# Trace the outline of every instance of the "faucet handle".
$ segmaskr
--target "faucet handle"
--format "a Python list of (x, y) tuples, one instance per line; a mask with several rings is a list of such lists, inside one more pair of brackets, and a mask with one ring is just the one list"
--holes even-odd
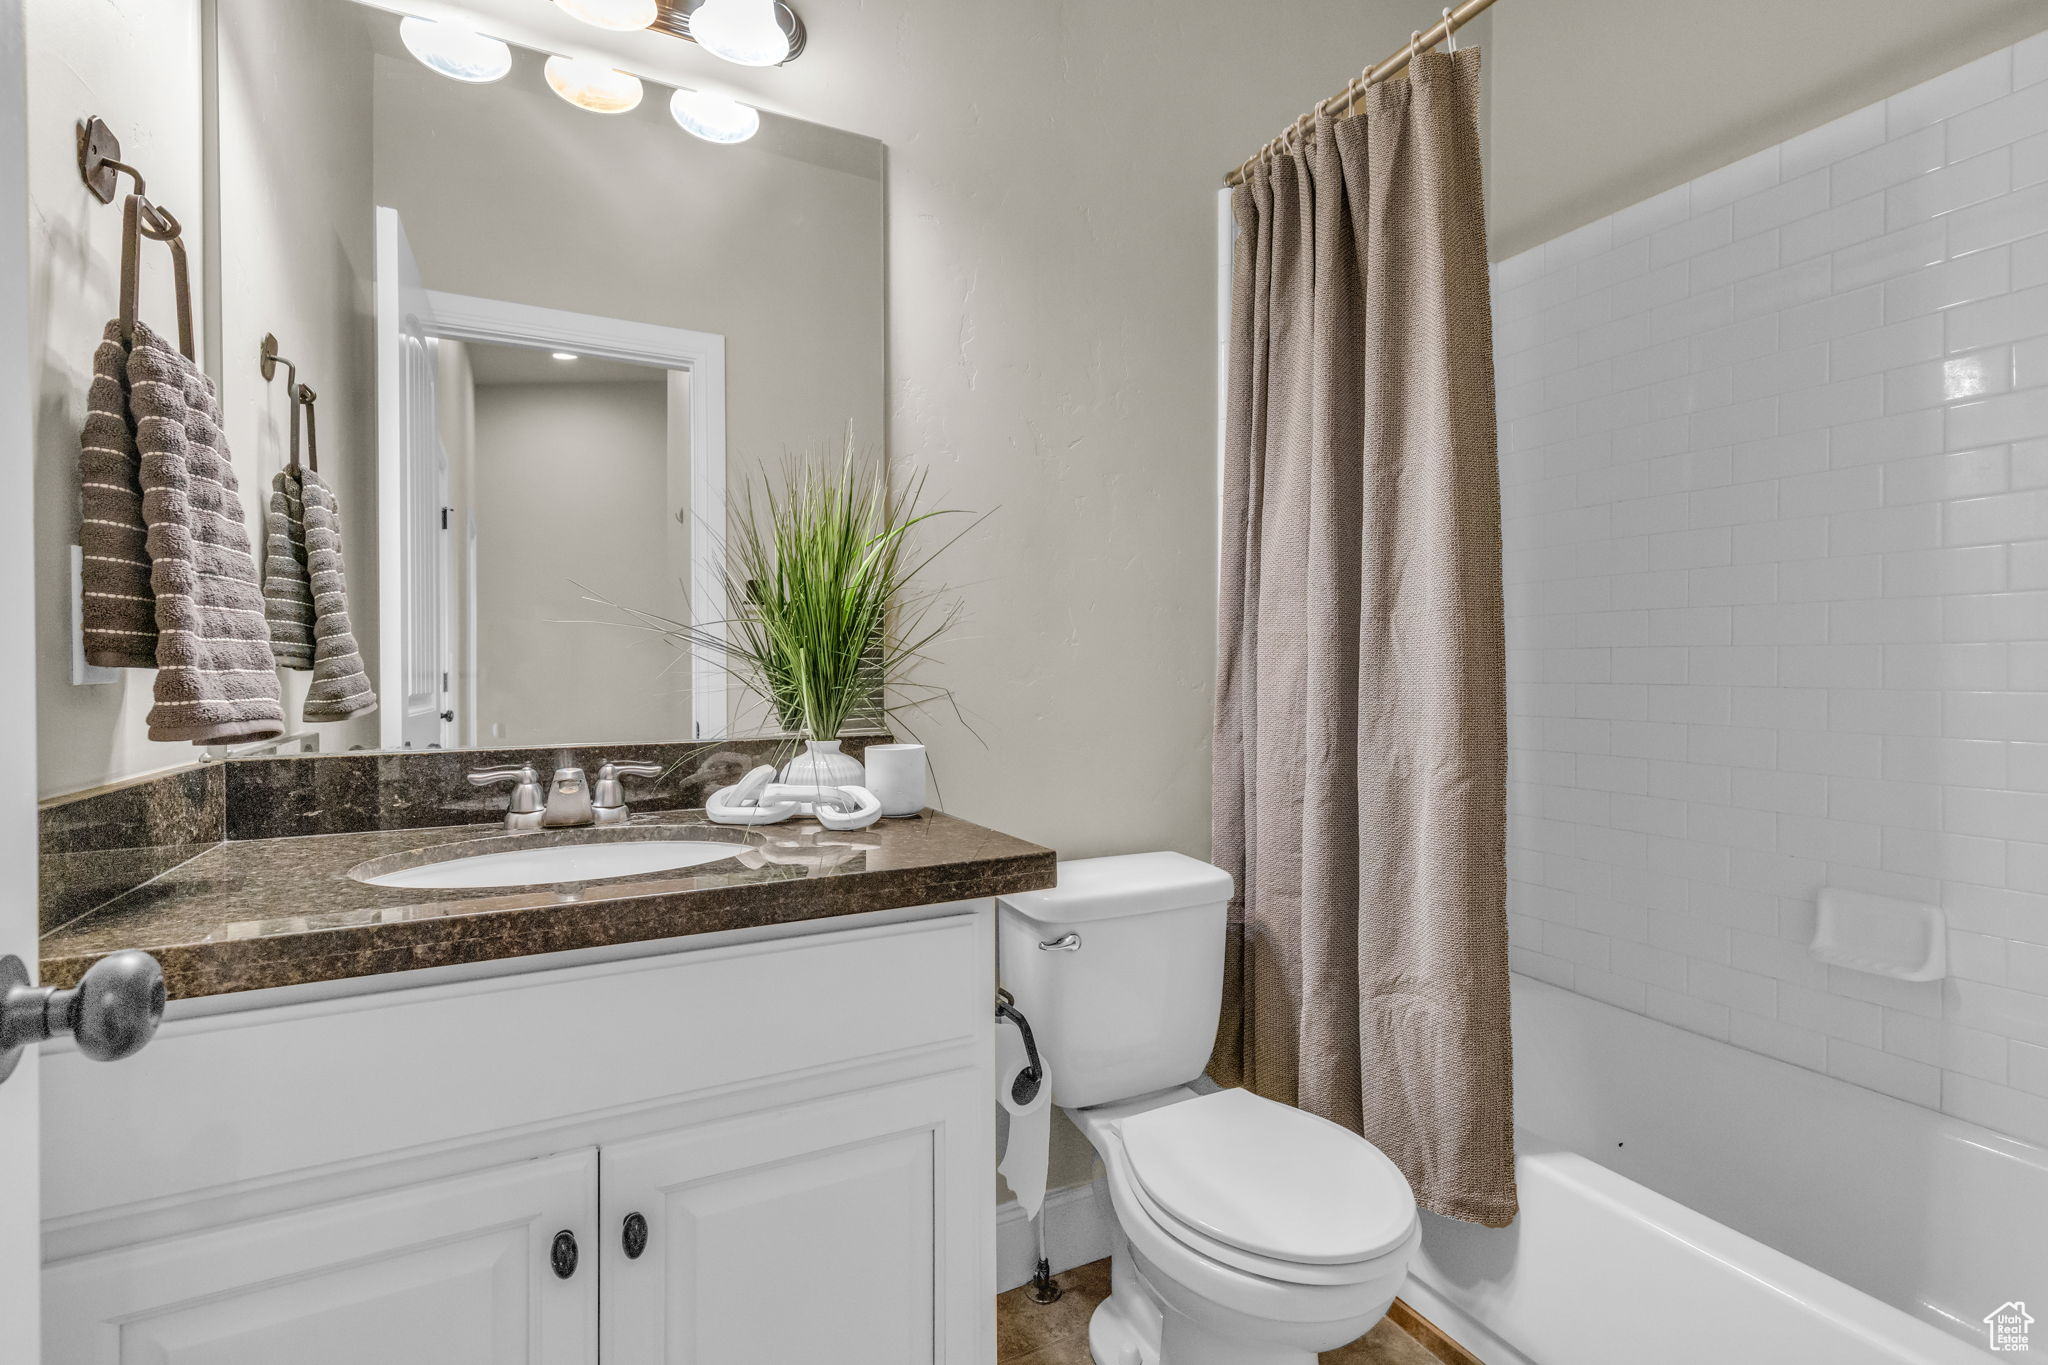
[(538, 773), (530, 762), (473, 771), (466, 776), (472, 786), (482, 787), (504, 783), (516, 783), (507, 811), (508, 815), (536, 813), (542, 809)]
[(599, 823), (620, 823), (626, 818), (627, 810), (621, 779), (628, 776), (643, 777), (659, 777), (664, 770), (660, 764), (635, 760), (622, 760), (603, 764), (600, 768), (592, 799)]
[(538, 783), (538, 773), (530, 763), (483, 769), (471, 772), (467, 776), (467, 780), (473, 785), (481, 787), (503, 782)]

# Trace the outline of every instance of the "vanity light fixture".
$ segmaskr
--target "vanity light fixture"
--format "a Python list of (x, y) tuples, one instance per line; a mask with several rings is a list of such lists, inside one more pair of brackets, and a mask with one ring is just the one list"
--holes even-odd
[(733, 144), (746, 141), (758, 131), (760, 121), (758, 111), (728, 97), (710, 92), (677, 89), (671, 97), (670, 106), (672, 117), (686, 131), (702, 139), (718, 144)]
[(511, 48), (505, 43), (455, 22), (407, 16), (400, 22), (400, 36), (405, 47), (422, 63), (439, 74), (464, 82), (481, 83), (498, 80), (508, 73), (512, 64)]
[(776, 0), (706, 0), (689, 15), (689, 33), (702, 48), (725, 60), (746, 66), (773, 66), (788, 60), (791, 47), (790, 36), (779, 21)]
[(637, 107), (642, 99), (643, 87), (638, 77), (592, 60), (553, 55), (545, 63), (544, 72), (547, 82), (557, 95), (580, 108), (595, 112), (611, 114), (627, 112)]
[(555, 351), (551, 353), (551, 358), (557, 361), (567, 362), (579, 359), (579, 356), (575, 353), (563, 351)]
[(659, 14), (658, 0), (554, 0), (555, 4), (568, 15), (597, 28), (614, 31), (631, 31), (644, 29), (653, 24)]

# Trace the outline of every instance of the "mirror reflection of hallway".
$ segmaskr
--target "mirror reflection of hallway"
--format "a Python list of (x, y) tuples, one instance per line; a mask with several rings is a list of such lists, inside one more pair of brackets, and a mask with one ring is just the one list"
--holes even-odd
[[(680, 620), (687, 620), (688, 545), (683, 513), (689, 498), (689, 374), (562, 352), (440, 339), (437, 345), (442, 443), (449, 457), (453, 673), (457, 743), (465, 747), (567, 742), (623, 742), (689, 734), (691, 676), (687, 658), (654, 633), (632, 628), (594, 597)], [(564, 714), (578, 716), (573, 734), (563, 729)]]

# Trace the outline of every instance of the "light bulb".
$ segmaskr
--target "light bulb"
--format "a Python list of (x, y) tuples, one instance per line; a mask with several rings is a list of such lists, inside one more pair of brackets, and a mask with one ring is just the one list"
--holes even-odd
[(409, 16), (401, 20), (400, 35), (404, 46), (422, 63), (439, 74), (461, 81), (478, 83), (494, 81), (507, 74), (512, 64), (511, 48), (503, 42), (480, 34), (465, 26), (448, 21)]
[(554, 0), (559, 8), (576, 19), (602, 29), (617, 31), (645, 30), (658, 16), (657, 0)]
[(702, 48), (721, 58), (745, 66), (772, 66), (787, 60), (790, 39), (778, 20), (775, 0), (706, 0), (689, 15), (690, 34)]
[(686, 131), (705, 140), (722, 144), (742, 143), (755, 135), (759, 126), (759, 114), (755, 109), (724, 96), (708, 92), (679, 89), (671, 97), (670, 108), (673, 118)]
[(599, 113), (624, 113), (638, 106), (644, 90), (638, 77), (591, 60), (552, 55), (546, 60), (544, 72), (547, 83), (560, 97), (580, 108)]

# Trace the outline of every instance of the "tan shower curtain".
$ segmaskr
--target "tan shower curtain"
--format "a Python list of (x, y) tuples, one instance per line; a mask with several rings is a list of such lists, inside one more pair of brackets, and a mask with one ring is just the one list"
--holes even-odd
[(1499, 514), (1487, 259), (1477, 122), (1478, 52), (1420, 55), (1408, 75), (1370, 88), (1359, 116), (1319, 120), (1297, 145), (1262, 160), (1233, 197), (1236, 219), (1214, 777), (1214, 855), (1238, 880), (1225, 1014), (1212, 1073), (1359, 1130), (1400, 1165), (1425, 1209), (1497, 1227), (1515, 1214), (1504, 893), (1505, 722)]

